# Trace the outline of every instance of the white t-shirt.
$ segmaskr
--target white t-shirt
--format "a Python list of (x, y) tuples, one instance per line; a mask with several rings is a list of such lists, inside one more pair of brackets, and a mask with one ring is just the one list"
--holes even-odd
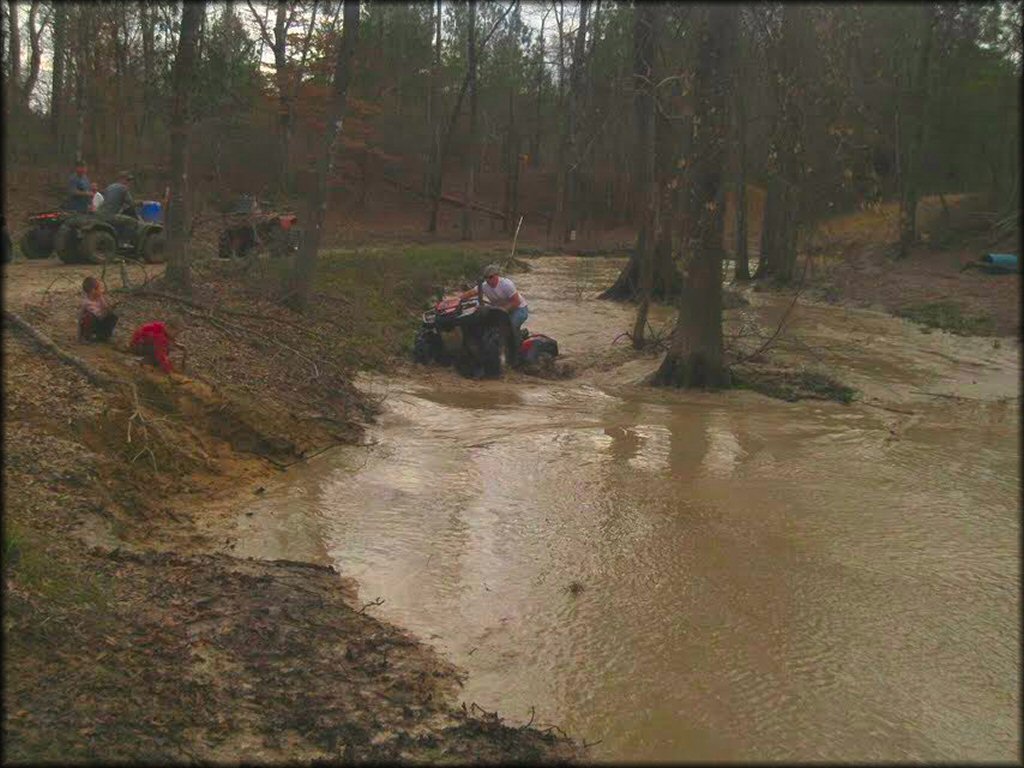
[[(486, 280), (482, 285), (482, 295), (494, 303), (503, 303), (509, 301), (517, 291), (515, 284), (510, 280), (504, 277), (499, 277), (497, 285), (493, 288)], [(520, 293), (520, 307), (527, 307), (527, 303), (524, 297)]]

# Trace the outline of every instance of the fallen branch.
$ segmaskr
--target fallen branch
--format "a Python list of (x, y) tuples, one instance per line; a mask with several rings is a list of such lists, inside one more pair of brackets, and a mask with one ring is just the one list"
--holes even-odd
[(805, 286), (805, 279), (807, 268), (807, 262), (805, 261), (800, 283), (791, 301), (774, 332), (762, 346), (757, 349), (754, 353), (740, 358), (736, 364), (742, 364), (757, 357), (769, 348), (783, 328), (789, 315), (796, 303)]
[(386, 600), (382, 597), (378, 596), (375, 600), (365, 604), (363, 606), (357, 613), (363, 614), (366, 608), (373, 606), (378, 606), (382, 605)]
[(117, 383), (124, 383), (101, 372), (82, 359), (64, 350), (45, 334), (34, 327), (15, 313), (4, 308), (3, 316), (21, 330), (28, 335), (39, 345), (62, 361), (77, 369), (91, 382), (100, 386), (107, 386)]

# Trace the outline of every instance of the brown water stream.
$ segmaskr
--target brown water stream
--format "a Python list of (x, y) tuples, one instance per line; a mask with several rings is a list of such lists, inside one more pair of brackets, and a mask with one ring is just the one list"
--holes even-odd
[[(528, 327), (554, 336), (580, 374), (558, 382), (512, 374), (500, 381), (468, 382), (450, 371), (413, 369), (402, 378), (366, 378), (362, 385), (387, 399), (370, 447), (342, 448), (310, 463), (282, 487), (239, 511), (236, 554), (326, 561), (360, 582), (363, 600), (386, 599), (372, 611), (436, 645), (469, 672), (461, 697), (517, 723), (555, 724), (590, 743), (592, 760), (1017, 760), (1019, 756), (1019, 345), (933, 333), (880, 313), (811, 305), (794, 309), (793, 337), (779, 355), (830, 370), (863, 393), (858, 403), (784, 402), (743, 391), (708, 394), (650, 389), (640, 382), (661, 357), (635, 357), (614, 336), (631, 327), (633, 307), (593, 299), (620, 267), (619, 260), (547, 257), (515, 279), (532, 307)], [(756, 318), (770, 331), (790, 300), (753, 293), (753, 306), (728, 312), (730, 329)], [(673, 312), (659, 308), (652, 321), (656, 329), (669, 323)]]

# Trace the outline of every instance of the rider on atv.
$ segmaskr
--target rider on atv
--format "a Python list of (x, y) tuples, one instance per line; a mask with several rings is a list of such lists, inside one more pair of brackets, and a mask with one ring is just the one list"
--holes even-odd
[[(521, 327), (528, 317), (528, 304), (518, 291), (514, 283), (509, 279), (500, 275), (500, 267), (494, 263), (484, 267), (483, 274), (484, 280), (477, 287), (464, 292), (460, 295), (460, 299), (468, 299), (478, 296), (478, 292), (489, 304), (508, 313), (511, 329), (512, 339), (519, 340), (521, 336)], [(509, 346), (513, 356), (518, 344), (514, 344)], [(515, 364), (515, 359), (509, 360), (509, 364)]]

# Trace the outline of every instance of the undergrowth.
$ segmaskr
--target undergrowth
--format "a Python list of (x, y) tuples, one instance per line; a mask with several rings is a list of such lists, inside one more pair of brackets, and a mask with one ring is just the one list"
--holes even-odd
[[(344, 337), (339, 337), (338, 344), (346, 348), (344, 356), (359, 368), (386, 368), (394, 358), (408, 355), (422, 312), (443, 295), (473, 283), (486, 263), (501, 257), (455, 246), (438, 246), (388, 247), (326, 252), (318, 261), (315, 291), (330, 297), (344, 297), (346, 304)], [(282, 262), (275, 265), (280, 270), (288, 267)]]
[(967, 315), (955, 301), (944, 300), (935, 302), (928, 302), (909, 305), (899, 310), (897, 315), (930, 328), (945, 330), (957, 335), (974, 336), (992, 335), (995, 325), (992, 317), (987, 315)]

